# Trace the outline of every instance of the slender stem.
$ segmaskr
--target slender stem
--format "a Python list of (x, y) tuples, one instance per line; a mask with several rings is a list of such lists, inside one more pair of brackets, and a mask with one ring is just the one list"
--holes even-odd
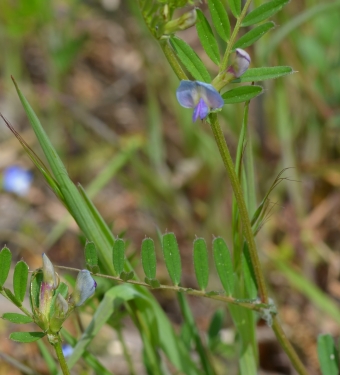
[[(221, 301), (233, 304), (255, 311), (261, 312), (263, 308), (268, 308), (271, 304), (260, 305), (258, 299), (254, 300), (233, 298), (222, 293), (220, 294), (210, 293), (205, 291), (192, 289), (193, 288), (187, 288), (180, 286), (163, 285), (161, 284), (156, 288), (152, 288), (150, 285), (140, 281), (130, 279), (126, 281), (119, 278), (119, 277), (95, 273), (94, 276), (99, 277), (110, 279), (118, 282), (127, 283), (138, 285), (149, 288), (156, 289), (171, 290), (177, 292), (181, 292), (195, 296), (199, 297), (203, 297), (207, 298)], [(71, 271), (79, 272), (80, 269), (62, 266), (54, 265), (54, 267)]]
[(291, 362), (296, 370), (300, 375), (308, 375), (307, 371), (305, 367), (301, 361), (293, 347), (287, 338), (281, 326), (278, 321), (278, 317), (274, 317), (273, 320), (272, 328), (275, 334), (277, 339), (289, 358)]
[(172, 49), (169, 45), (168, 39), (162, 39), (164, 40), (160, 40), (160, 45), (167, 59), (173, 70), (177, 76), (180, 80), (188, 80), (188, 78), (178, 61), (177, 57)]
[(268, 303), (268, 294), (261, 268), (250, 221), (247, 210), (242, 191), (229, 150), (222, 131), (216, 114), (210, 114), (211, 127), (224, 164), (231, 182), (232, 187), (239, 210), (240, 217), (243, 227), (245, 238), (248, 244), (251, 259), (256, 279), (260, 297), (263, 303)]
[(65, 359), (62, 349), (62, 347), (60, 339), (58, 339), (53, 345), (55, 349), (58, 360), (62, 371), (64, 375), (70, 375), (70, 372)]
[(248, 8), (249, 7), (252, 0), (247, 0), (237, 21), (232, 34), (228, 43), (227, 48), (222, 60), (220, 67), (220, 72), (224, 71), (227, 67), (229, 56), (231, 52), (232, 48), (234, 44), (234, 41), (236, 37), (237, 36), (243, 20), (246, 15)]

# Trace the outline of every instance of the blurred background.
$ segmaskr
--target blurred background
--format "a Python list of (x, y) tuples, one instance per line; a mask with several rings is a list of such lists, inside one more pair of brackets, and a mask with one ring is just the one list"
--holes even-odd
[[(179, 242), (184, 270), (182, 284), (188, 287), (196, 287), (192, 261), (192, 242), (196, 236), (204, 237), (209, 245), (213, 236), (221, 235), (231, 247), (231, 188), (207, 123), (191, 123), (191, 111), (180, 107), (174, 95), (179, 82), (168, 65), (157, 43), (145, 27), (135, 0), (30, 0), (2, 0), (0, 16), (0, 111), (43, 160), (43, 155), (23, 111), (11, 80), (12, 75), (31, 104), (65, 164), (72, 180), (83, 185), (116, 235), (123, 235), (129, 240), (128, 255), (138, 272), (140, 265), (140, 244), (145, 236), (157, 237), (157, 230), (175, 232)], [(254, 185), (259, 204), (281, 170), (288, 168), (281, 177), (285, 178), (270, 195), (270, 209), (257, 238), (262, 262), (271, 295), (277, 303), (284, 328), (312, 375), (318, 374), (316, 340), (318, 333), (331, 333), (336, 339), (340, 335), (340, 315), (336, 315), (340, 299), (340, 68), (340, 1), (320, 2), (312, 0), (300, 0), (289, 3), (275, 18), (277, 28), (246, 51), (252, 56), (252, 67), (290, 65), (298, 72), (280, 80), (263, 82), (265, 93), (251, 102), (249, 120), (251, 139), (246, 146), (252, 153), (255, 167)], [(11, 248), (15, 262), (23, 258), (33, 270), (41, 266), (41, 253), (45, 251), (55, 264), (83, 268), (83, 239), (75, 223), (48, 187), (5, 124), (0, 122), (0, 169), (2, 178), (0, 201), (0, 243)], [(8, 354), (42, 374), (49, 373), (35, 344), (26, 345), (10, 342), (7, 335), (17, 327), (0, 320), (0, 352)], [(294, 374), (267, 325), (261, 325), (258, 333), (263, 374)], [(122, 358), (122, 350), (114, 332), (109, 332), (93, 350), (117, 374), (129, 374)], [(242, 119), (243, 104), (225, 106), (220, 116), (227, 142), (234, 157)], [(192, 298), (190, 302), (199, 328), (205, 332), (213, 313), (220, 305), (211, 301)], [(174, 294), (156, 292), (156, 296), (176, 327), (182, 323)], [(194, 27), (180, 34), (195, 50), (213, 73), (217, 73), (200, 46)], [(131, 323), (126, 319), (124, 330), (128, 347), (136, 353), (140, 350), (139, 338)], [(224, 332), (229, 357), (234, 355), (230, 337), (234, 332), (227, 312)], [(0, 374), (24, 374), (0, 358)], [(162, 283), (170, 282), (161, 259), (156, 273)], [(0, 313), (16, 310), (1, 296)], [(210, 286), (218, 283), (212, 264)], [(202, 1), (197, 3), (204, 11), (206, 4)], [(140, 375), (144, 370), (139, 367), (137, 355), (136, 364)]]

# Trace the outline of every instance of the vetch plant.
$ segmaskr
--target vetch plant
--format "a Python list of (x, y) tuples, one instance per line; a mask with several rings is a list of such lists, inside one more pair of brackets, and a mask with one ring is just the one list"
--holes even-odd
[(74, 291), (71, 295), (69, 292), (67, 284), (61, 281), (46, 253), (42, 255), (43, 264), (42, 268), (33, 272), (31, 276), (29, 290), (30, 311), (23, 306), (29, 272), (27, 264), (23, 261), (19, 261), (15, 267), (13, 281), (14, 293), (3, 286), (8, 276), (12, 258), (10, 250), (5, 246), (0, 253), (0, 262), (1, 266), (0, 277), (0, 294), (15, 304), (24, 314), (10, 313), (5, 313), (2, 318), (16, 324), (21, 324), (34, 323), (43, 331), (33, 332), (15, 332), (10, 335), (11, 340), (25, 343), (34, 342), (46, 336), (50, 344), (55, 348), (56, 354), (64, 374), (69, 374), (62, 348), (62, 340), (60, 336), (60, 331), (64, 322), (68, 318), (75, 308), (81, 306), (89, 298), (94, 294), (97, 285), (88, 270), (80, 270), (78, 274)]
[[(180, 82), (176, 94), (179, 104), (184, 107), (193, 109), (193, 122), (200, 118), (208, 123), (233, 190), (233, 202), (231, 251), (223, 237), (214, 237), (211, 249), (216, 270), (223, 290), (209, 290), (208, 246), (203, 238), (196, 238), (193, 244), (193, 260), (198, 289), (188, 288), (181, 284), (182, 274), (181, 254), (175, 234), (171, 232), (159, 235), (163, 257), (172, 285), (163, 285), (158, 281), (155, 242), (150, 238), (145, 238), (141, 245), (141, 258), (145, 279), (140, 279), (125, 256), (126, 240), (114, 236), (81, 185), (76, 186), (69, 177), (67, 171), (35, 113), (16, 83), (16, 90), (49, 164), (50, 171), (4, 118), (9, 127), (17, 137), (58, 198), (74, 218), (87, 240), (85, 247), (86, 270), (79, 270), (74, 292), (69, 295), (67, 285), (60, 281), (50, 260), (43, 254), (43, 268), (32, 274), (30, 291), (31, 313), (22, 305), (29, 269), (23, 260), (16, 265), (14, 276), (14, 294), (3, 286), (10, 266), (10, 252), (6, 247), (0, 254), (0, 268), (1, 294), (10, 300), (24, 312), (25, 316), (11, 320), (34, 321), (43, 332), (12, 334), (10, 338), (28, 342), (37, 340), (46, 335), (55, 349), (65, 375), (81, 356), (97, 371), (107, 371), (87, 352), (87, 346), (105, 323), (112, 324), (109, 319), (120, 304), (124, 303), (143, 340), (145, 364), (148, 373), (161, 375), (167, 366), (160, 351), (178, 372), (188, 374), (218, 374), (213, 359), (213, 346), (209, 344), (218, 340), (218, 332), (212, 333), (207, 344), (202, 340), (185, 297), (186, 294), (226, 302), (237, 331), (239, 371), (242, 375), (256, 374), (258, 370), (258, 350), (256, 338), (257, 313), (273, 329), (278, 341), (300, 375), (307, 375), (307, 370), (284, 333), (277, 315), (280, 311), (270, 299), (255, 239), (268, 212), (268, 197), (273, 188), (283, 179), (279, 176), (258, 205), (253, 194), (248, 194), (242, 187), (247, 186), (249, 169), (244, 168), (243, 154), (248, 137), (247, 133), (249, 101), (264, 92), (262, 86), (253, 84), (264, 80), (275, 79), (293, 73), (293, 68), (285, 66), (249, 68), (251, 60), (249, 53), (245, 50), (274, 28), (274, 23), (266, 20), (287, 4), (288, 0), (272, 0), (250, 11), (251, 1), (228, 0), (230, 15), (221, 0), (207, 0), (212, 25), (200, 8), (193, 8), (176, 19), (175, 14), (178, 9), (194, 4), (193, 0), (139, 0), (138, 4), (145, 23), (161, 49)], [(91, 322), (78, 341), (62, 329), (63, 323), (73, 310), (93, 295), (96, 284), (91, 275), (108, 279), (112, 284), (99, 301)], [(243, 116), (235, 161), (231, 157), (218, 117), (223, 105), (244, 103)], [(179, 338), (159, 305), (147, 288), (172, 290), (177, 293), (185, 328)], [(211, 73), (196, 53), (176, 32), (194, 26), (203, 48), (215, 67)], [(61, 345), (61, 337), (70, 342), (74, 349), (66, 364)], [(235, 27), (231, 27), (230, 16), (235, 18)], [(221, 326), (218, 313), (213, 319)], [(198, 356), (190, 356), (193, 346)], [(248, 207), (250, 201), (256, 209), (252, 211)], [(127, 354), (127, 360), (132, 369), (131, 360)], [(329, 344), (328, 338), (321, 347)]]

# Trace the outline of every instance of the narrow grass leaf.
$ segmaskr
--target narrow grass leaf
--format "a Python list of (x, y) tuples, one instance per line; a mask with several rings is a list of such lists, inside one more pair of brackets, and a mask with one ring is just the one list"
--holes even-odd
[(156, 258), (154, 242), (151, 238), (146, 238), (142, 241), (141, 254), (142, 264), (145, 275), (148, 279), (155, 279), (156, 275)]
[(208, 4), (213, 24), (216, 30), (219, 35), (224, 41), (228, 41), (230, 37), (230, 24), (229, 20), (228, 15), (224, 6), (221, 1), (222, 0), (208, 0)]
[(275, 26), (274, 22), (267, 22), (254, 28), (238, 39), (234, 45), (233, 46), (233, 51), (237, 48), (244, 48), (248, 47), (258, 40), (259, 39), (266, 33), (270, 30), (275, 27)]
[(289, 3), (290, 0), (274, 0), (263, 4), (255, 9), (249, 13), (247, 15), (242, 22), (241, 26), (244, 26), (242, 27), (253, 25), (262, 21), (272, 16), (280, 10), (282, 9), (282, 7)]
[(125, 258), (125, 241), (119, 238), (117, 238), (113, 246), (112, 253), (113, 266), (117, 274), (118, 275), (119, 275), (123, 272), (124, 268)]
[(198, 36), (203, 47), (206, 53), (215, 64), (219, 66), (220, 60), (220, 55), (218, 46), (210, 25), (206, 18), (201, 10), (197, 9), (197, 17), (196, 28)]
[(260, 86), (251, 85), (253, 86), (241, 86), (234, 89), (228, 91), (223, 94), (222, 97), (224, 100), (225, 104), (231, 104), (249, 101), (251, 99), (259, 95), (263, 92), (263, 88)]
[(221, 237), (216, 237), (213, 242), (213, 253), (215, 265), (221, 282), (224, 289), (226, 291), (227, 295), (231, 296), (233, 292), (234, 286), (234, 281), (232, 261), (230, 253), (228, 248), (225, 242)]
[(67, 363), (70, 369), (75, 365), (78, 360), (82, 357), (88, 345), (96, 336), (99, 331), (106, 323), (111, 316), (119, 307), (123, 303), (137, 297), (142, 297), (131, 285), (125, 284), (121, 284), (123, 285), (115, 286), (106, 292), (103, 299), (97, 308), (90, 323), (80, 338), (75, 346), (72, 355), (67, 359)]
[(185, 42), (181, 39), (176, 37), (171, 37), (170, 42), (176, 53), (178, 57), (182, 63), (195, 79), (199, 81), (210, 83), (211, 77), (205, 66), (194, 50)]
[(244, 82), (253, 82), (266, 80), (279, 78), (291, 74), (295, 72), (291, 67), (287, 66), (276, 66), (274, 67), (270, 67), (252, 68), (248, 69), (241, 77), (231, 82), (233, 83)]
[(233, 15), (237, 18), (240, 16), (241, 12), (241, 0), (228, 0), (228, 4)]
[(24, 343), (28, 343), (33, 342), (39, 340), (45, 336), (46, 334), (43, 332), (14, 332), (10, 334), (9, 338), (13, 341)]
[(197, 281), (199, 286), (201, 290), (205, 290), (208, 284), (209, 274), (209, 268), (208, 255), (206, 243), (203, 238), (197, 238), (194, 242), (193, 258), (194, 262), (194, 267)]
[(13, 281), (14, 296), (22, 303), (24, 299), (26, 291), (28, 276), (28, 265), (23, 261), (19, 261), (16, 265), (14, 270)]
[[(103, 366), (94, 355), (89, 352), (85, 350), (82, 355), (82, 357), (89, 366), (95, 370), (96, 374), (107, 375), (113, 375), (113, 373), (112, 373)], [(73, 347), (76, 345), (78, 340), (74, 337), (64, 328), (62, 328), (62, 332), (61, 330), (62, 335), (69, 344)]]
[(176, 238), (174, 233), (168, 233), (163, 236), (162, 241), (163, 253), (166, 266), (170, 277), (172, 281), (176, 286), (179, 285), (181, 277), (181, 261), (180, 254)]
[(11, 264), (12, 256), (11, 252), (7, 247), (3, 247), (1, 251), (0, 252), (0, 290), (4, 283), (5, 283), (8, 276)]
[(11, 322), (11, 323), (20, 324), (25, 324), (33, 322), (33, 319), (30, 317), (26, 315), (15, 313), (4, 313), (2, 317), (5, 320), (7, 320)]
[(318, 356), (322, 373), (324, 375), (339, 375), (339, 362), (338, 353), (333, 340), (332, 336), (328, 334), (318, 335), (317, 346)]

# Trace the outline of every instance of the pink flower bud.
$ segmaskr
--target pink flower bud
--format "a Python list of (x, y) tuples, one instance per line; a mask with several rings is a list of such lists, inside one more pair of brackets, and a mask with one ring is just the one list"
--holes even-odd
[(251, 59), (248, 53), (242, 49), (238, 48), (237, 50), (236, 48), (235, 54), (236, 54), (233, 62), (231, 66), (228, 67), (227, 71), (234, 75), (237, 78), (244, 74), (250, 65)]

